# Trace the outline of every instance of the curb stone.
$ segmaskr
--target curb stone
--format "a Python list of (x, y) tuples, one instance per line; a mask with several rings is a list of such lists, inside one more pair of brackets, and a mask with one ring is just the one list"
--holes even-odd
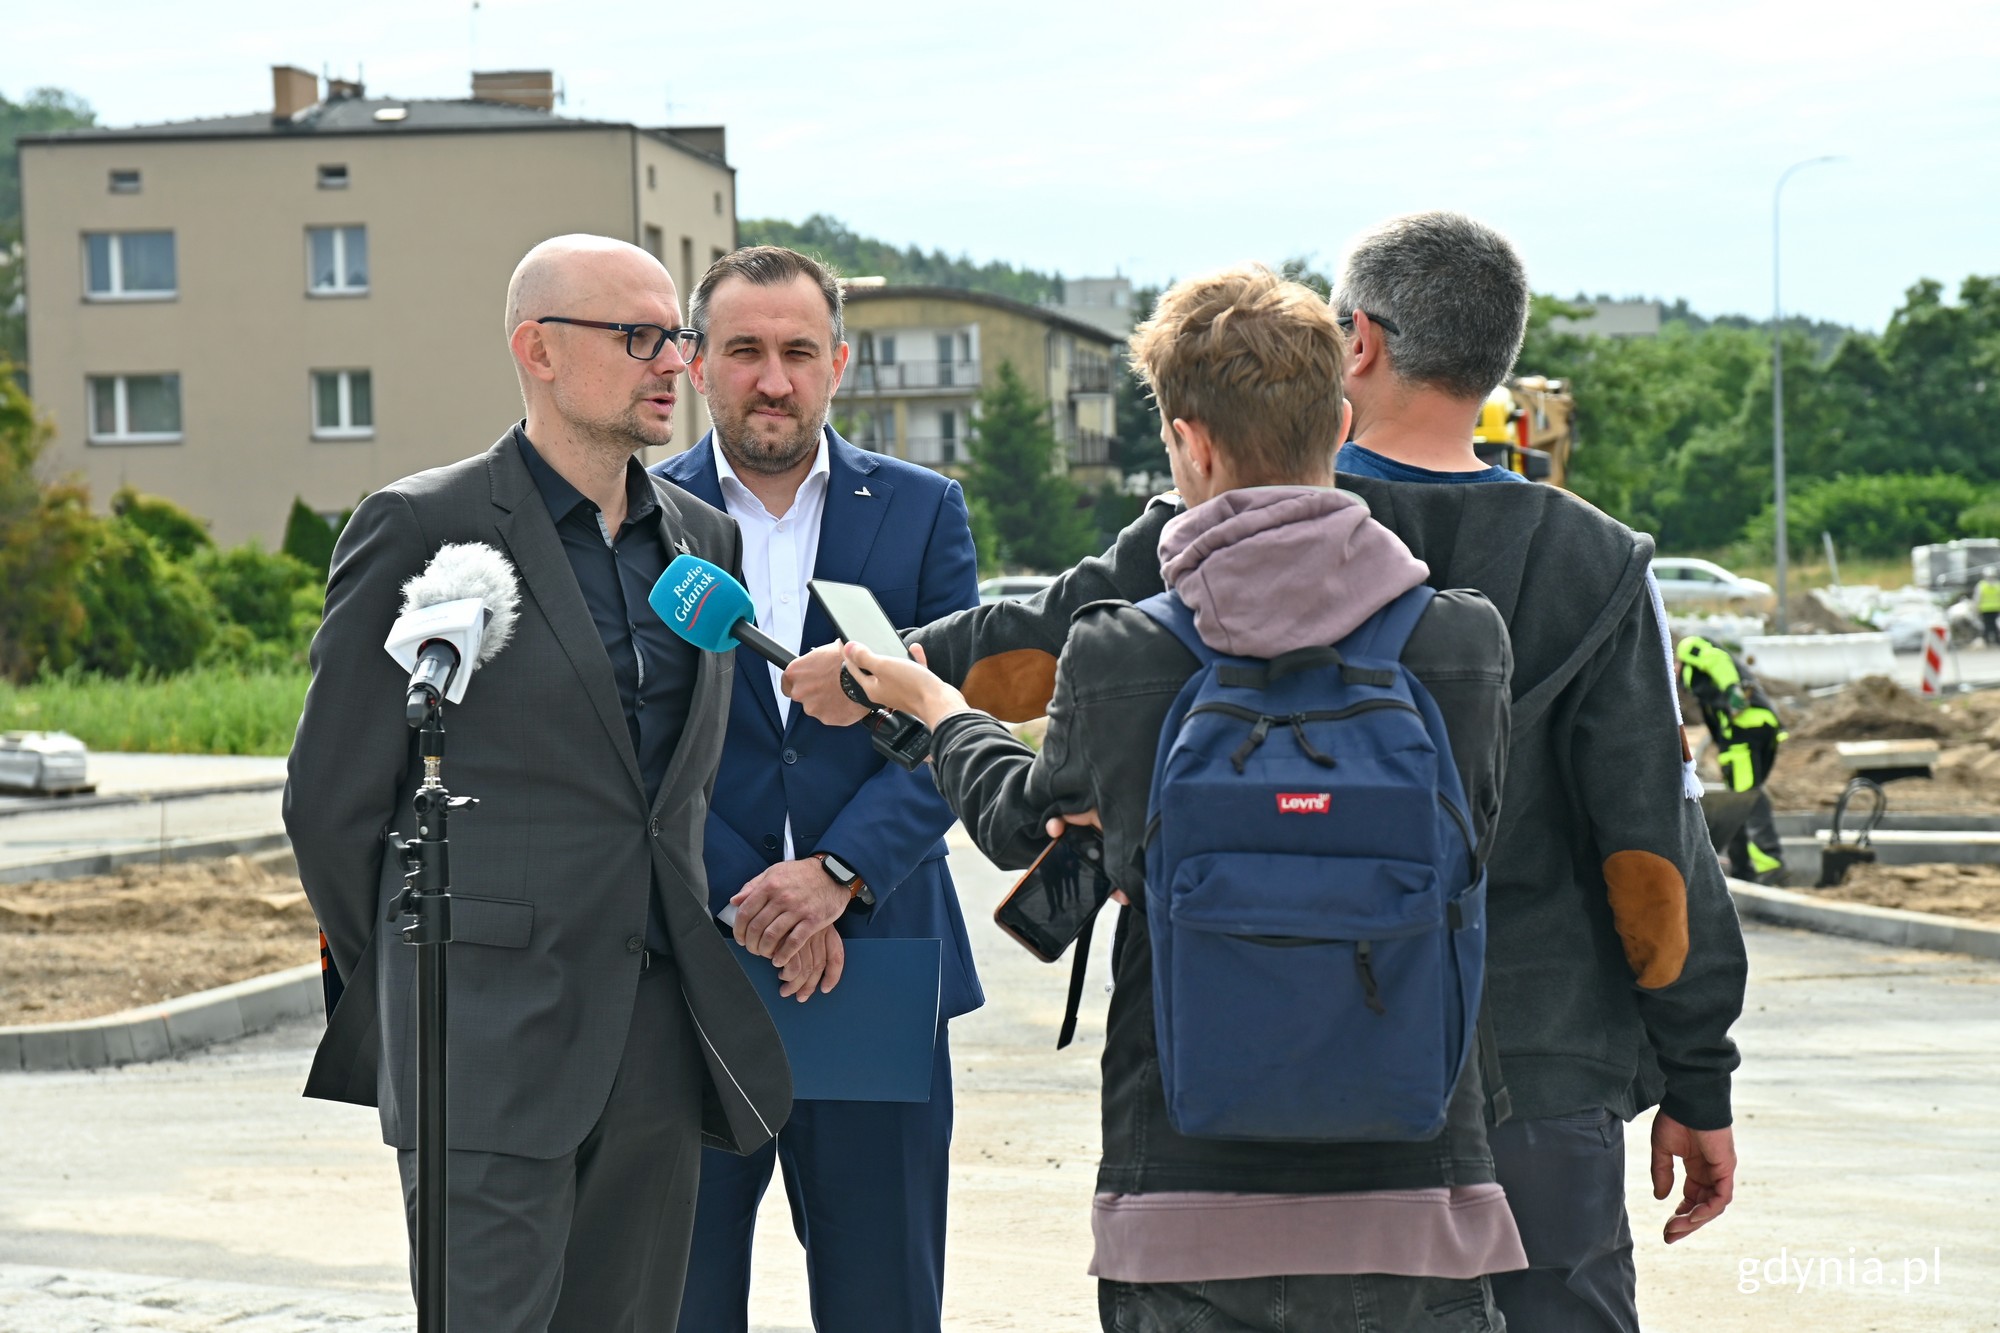
[(0, 1073), (84, 1070), (167, 1058), (264, 1030), (291, 1019), (323, 1015), (324, 1009), (320, 966), (317, 962), (94, 1019), (55, 1024), (0, 1026)]
[(1901, 947), (1965, 954), (2000, 961), (2000, 926), (1914, 911), (1832, 901), (1816, 895), (1757, 885), (1731, 878), (1727, 882), (1739, 913), (1743, 918)]
[(99, 852), (25, 865), (0, 866), (0, 884), (71, 878), (108, 873), (127, 865), (165, 860), (171, 862), (254, 854), (289, 845), (289, 837), (284, 831), (248, 834), (190, 842), (168, 842), (164, 850), (157, 844), (120, 852)]

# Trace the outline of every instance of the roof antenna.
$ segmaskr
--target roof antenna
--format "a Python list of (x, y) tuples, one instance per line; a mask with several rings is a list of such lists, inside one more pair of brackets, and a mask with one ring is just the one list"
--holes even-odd
[(476, 72), (478, 68), (477, 45), (477, 29), (480, 10), (480, 0), (471, 0), (469, 15), (468, 34), (468, 72)]

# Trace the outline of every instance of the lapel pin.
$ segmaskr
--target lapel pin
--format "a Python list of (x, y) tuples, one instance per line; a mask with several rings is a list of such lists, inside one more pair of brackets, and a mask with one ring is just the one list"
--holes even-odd
[(674, 542), (675, 549), (682, 555), (691, 555), (690, 545), (685, 538), (681, 538)]
[(857, 490), (853, 493), (858, 496), (872, 498), (872, 493), (865, 485)]

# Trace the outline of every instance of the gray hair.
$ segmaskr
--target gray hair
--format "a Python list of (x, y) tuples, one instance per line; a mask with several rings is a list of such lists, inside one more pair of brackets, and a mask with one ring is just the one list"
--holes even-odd
[(807, 255), (780, 246), (758, 245), (741, 248), (717, 259), (702, 275), (689, 298), (688, 315), (689, 325), (707, 336), (709, 306), (715, 289), (728, 278), (739, 277), (752, 285), (769, 286), (785, 285), (804, 275), (813, 281), (826, 301), (831, 318), (832, 346), (838, 347), (844, 336), (844, 303), (838, 275), (828, 266)]
[(1343, 318), (1357, 310), (1393, 322), (1399, 330), (1383, 339), (1391, 368), (1402, 380), (1435, 388), (1460, 399), (1482, 399), (1511, 372), (1525, 334), (1530, 294), (1524, 267), (1510, 242), (1497, 231), (1459, 213), (1434, 211), (1395, 218), (1362, 235), (1352, 246), (1331, 303)]

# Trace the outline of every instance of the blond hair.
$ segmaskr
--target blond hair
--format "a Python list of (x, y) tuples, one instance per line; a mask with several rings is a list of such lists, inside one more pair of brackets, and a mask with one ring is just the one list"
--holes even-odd
[(1228, 270), (1178, 284), (1163, 294), (1152, 317), (1133, 332), (1130, 344), (1133, 367), (1152, 393), (1163, 420), (1184, 419), (1204, 424), (1244, 484), (1281, 483), (1328, 473), (1341, 440), (1346, 340), (1331, 308), (1310, 289), (1283, 279), (1261, 264)]

